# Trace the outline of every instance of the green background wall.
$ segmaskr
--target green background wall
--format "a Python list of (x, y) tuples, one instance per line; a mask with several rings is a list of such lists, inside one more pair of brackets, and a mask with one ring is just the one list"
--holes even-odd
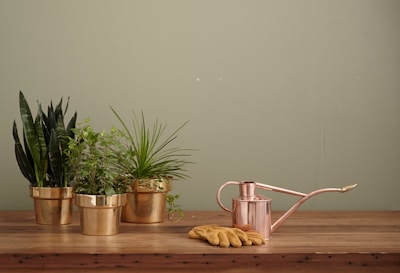
[[(190, 121), (178, 138), (176, 145), (198, 149), (191, 158), (196, 164), (189, 166), (190, 180), (175, 182), (173, 193), (181, 194), (179, 202), (184, 209), (218, 209), (214, 195), (221, 184), (229, 180), (253, 180), (305, 192), (319, 188), (359, 183), (358, 188), (346, 194), (330, 193), (317, 196), (304, 205), (303, 209), (328, 210), (400, 210), (400, 0), (306, 0), (302, 1), (234, 0), (106, 1), (0, 0), (0, 75), (1, 175), (0, 210), (32, 209), (32, 202), (28, 194), (28, 185), (16, 165), (11, 129), (14, 118), (20, 124), (18, 109), (18, 91), (22, 90), (32, 106), (38, 100), (45, 104), (70, 96), (70, 110), (77, 110), (79, 119), (90, 117), (96, 129), (107, 129), (117, 122), (109, 108), (113, 105), (126, 120), (130, 118), (132, 110), (143, 110), (150, 121), (156, 116), (172, 130), (185, 121)], [(273, 198), (273, 209), (286, 209), (296, 198), (268, 192), (264, 194)], [(232, 187), (222, 195), (226, 203), (239, 193)]]

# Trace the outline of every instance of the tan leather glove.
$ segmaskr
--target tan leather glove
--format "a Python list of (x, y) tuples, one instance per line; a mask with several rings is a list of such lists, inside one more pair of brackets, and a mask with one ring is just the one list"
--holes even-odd
[(249, 230), (251, 231), (246, 231), (247, 236), (249, 241), (251, 241), (253, 245), (260, 245), (265, 244), (265, 239), (263, 235), (262, 234), (255, 231)]
[(233, 228), (223, 227), (216, 225), (210, 224), (212, 225), (206, 225), (195, 227), (188, 233), (189, 238), (196, 239), (201, 239), (209, 242), (211, 245), (216, 246), (227, 247), (231, 246), (235, 247), (248, 246), (253, 244), (256, 245), (261, 245), (265, 241), (259, 239), (263, 237), (260, 233), (251, 233), (251, 239), (249, 239), (247, 233), (237, 228)]
[(207, 236), (206, 233), (210, 231), (211, 231), (212, 228), (217, 227), (219, 226), (217, 225), (211, 224), (209, 225), (204, 225), (195, 227), (190, 230), (188, 234), (188, 237), (192, 239), (198, 239), (207, 240)]

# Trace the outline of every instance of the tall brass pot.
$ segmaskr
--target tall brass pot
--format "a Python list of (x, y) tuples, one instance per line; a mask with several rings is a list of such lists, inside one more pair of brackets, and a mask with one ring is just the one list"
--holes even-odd
[(130, 186), (128, 186), (127, 198), (127, 202), (122, 211), (122, 221), (133, 223), (141, 223), (146, 224), (163, 222), (166, 214), (166, 195), (171, 190), (172, 184), (172, 178), (168, 177), (167, 178), (153, 179), (141, 179), (133, 180)]
[(95, 195), (75, 194), (74, 201), (75, 199), (75, 204), (79, 209), (80, 217), (81, 233), (85, 235), (113, 235), (118, 233), (120, 224), (122, 207), (126, 204), (126, 193), (106, 196), (108, 195)]
[(72, 187), (30, 187), (30, 195), (33, 199), (34, 203), (34, 207), (36, 222), (37, 224), (48, 225), (61, 225), (70, 224), (71, 220), (72, 210), (72, 200), (73, 196), (72, 191)]

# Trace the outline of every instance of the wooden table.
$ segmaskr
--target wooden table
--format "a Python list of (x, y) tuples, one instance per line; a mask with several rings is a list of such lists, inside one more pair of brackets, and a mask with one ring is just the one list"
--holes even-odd
[[(33, 211), (0, 211), (0, 272), (97, 272), (247, 272), (344, 272), (400, 272), (400, 211), (299, 211), (294, 214), (273, 234), (273, 238), (262, 246), (249, 246), (238, 248), (224, 248), (212, 246), (203, 241), (187, 238), (187, 232), (194, 226), (213, 223), (225, 226), (231, 225), (230, 214), (222, 211), (186, 211), (184, 219), (178, 222), (145, 225), (139, 224), (122, 223), (119, 235), (109, 236), (81, 236), (77, 212), (74, 212), (72, 224), (63, 226), (45, 226), (35, 224)], [(273, 220), (282, 213), (274, 212)]]

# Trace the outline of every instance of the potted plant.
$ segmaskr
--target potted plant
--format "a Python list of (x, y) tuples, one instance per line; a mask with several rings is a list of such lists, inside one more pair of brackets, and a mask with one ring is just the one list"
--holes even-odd
[(15, 154), (18, 165), (23, 175), (30, 182), (30, 193), (34, 201), (35, 216), (37, 224), (69, 224), (72, 212), (72, 187), (69, 186), (68, 168), (67, 159), (64, 153), (67, 148), (68, 138), (74, 138), (73, 128), (75, 128), (77, 116), (76, 111), (65, 127), (64, 118), (68, 108), (69, 98), (64, 112), (61, 99), (54, 109), (52, 101), (47, 110), (47, 114), (42, 110), (40, 102), (38, 105), (38, 110), (34, 121), (28, 102), (21, 90), (19, 93), (19, 106), (23, 129), (22, 142), (20, 140), (16, 123), (14, 119), (12, 132), (15, 143)]
[(126, 192), (127, 188), (125, 183), (122, 179), (118, 179), (119, 172), (116, 166), (116, 159), (115, 154), (118, 153), (119, 131), (113, 128), (108, 132), (96, 132), (90, 125), (90, 120), (86, 119), (84, 123), (79, 125), (75, 130), (75, 138), (69, 140), (67, 155), (69, 159), (75, 203), (79, 209), (80, 217), (81, 233), (87, 235), (112, 235), (118, 233), (121, 216), (121, 211), (126, 202)]
[(190, 163), (187, 159), (193, 149), (188, 149), (176, 147), (170, 147), (170, 145), (177, 137), (178, 132), (188, 123), (185, 122), (170, 134), (165, 136), (166, 125), (161, 123), (156, 119), (152, 126), (148, 127), (143, 113), (138, 117), (133, 113), (132, 123), (133, 127), (130, 129), (117, 112), (111, 106), (111, 109), (119, 121), (123, 128), (120, 133), (126, 138), (126, 143), (119, 148), (119, 168), (121, 172), (128, 184), (127, 203), (122, 212), (122, 221), (137, 223), (150, 223), (163, 222), (166, 210), (166, 197), (172, 186), (172, 180), (187, 178), (185, 166)]

